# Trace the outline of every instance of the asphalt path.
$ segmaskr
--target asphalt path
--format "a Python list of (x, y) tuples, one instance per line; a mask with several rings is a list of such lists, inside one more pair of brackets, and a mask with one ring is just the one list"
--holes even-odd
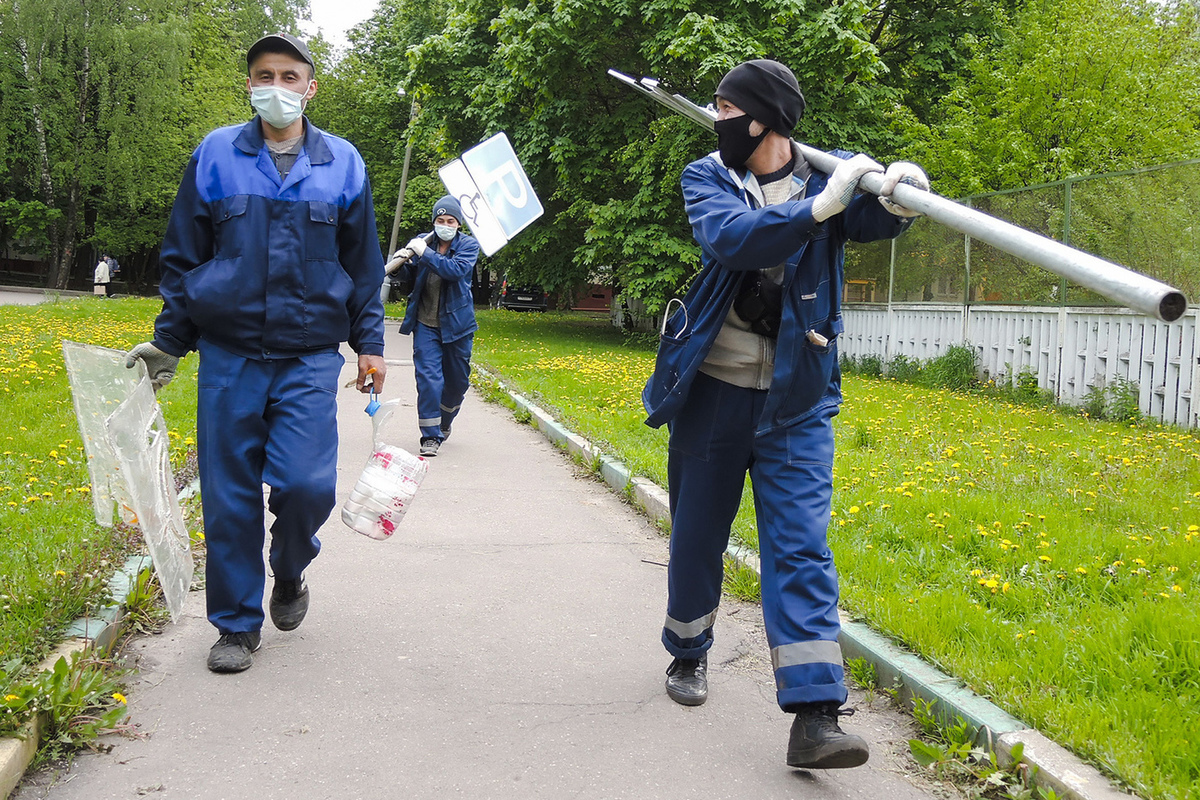
[[(843, 725), (871, 741), (871, 761), (863, 768), (827, 772), (790, 770), (784, 760), (791, 717), (778, 710), (759, 607), (726, 599), (710, 659), (710, 698), (706, 705), (689, 709), (671, 702), (662, 687), (669, 659), (659, 640), (665, 605), (666, 539), (648, 521), (503, 407), (484, 403), (473, 392), (395, 536), (384, 543), (353, 533), (335, 512), (322, 530), (323, 552), (307, 573), (313, 605), (302, 627), (286, 634), (267, 625), (253, 669), (233, 676), (208, 673), (204, 659), (217, 634), (204, 617), (203, 592), (192, 592), (179, 623), (126, 645), (126, 657), (138, 667), (125, 693), (141, 738), (107, 737), (107, 753), (79, 755), (72, 764), (29, 774), (15, 799), (94, 800), (143, 797), (203, 800), (254, 798), (682, 798), (932, 798), (937, 790), (913, 775), (906, 753), (912, 722), (879, 699), (851, 693), (858, 713)], [(364, 396), (345, 388), (339, 392), (339, 506), (356, 480), (371, 443)], [(387, 358), (392, 361), (385, 396), (405, 400), (391, 441), (416, 451), (417, 437), (410, 341), (389, 324)], [(353, 378), (353, 361), (348, 358), (341, 383)]]
[(17, 291), (4, 289), (0, 289), (0, 305), (29, 305), (38, 304), (45, 301), (45, 295), (40, 291)]

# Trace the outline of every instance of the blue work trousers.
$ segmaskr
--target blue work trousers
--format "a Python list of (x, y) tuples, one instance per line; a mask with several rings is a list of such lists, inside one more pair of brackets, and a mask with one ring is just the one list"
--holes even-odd
[(197, 422), (199, 467), (207, 552), (206, 583), (208, 619), (222, 634), (260, 630), (264, 619), (262, 603), (265, 583), (263, 483), (270, 487), (268, 506), (276, 519), (272, 526), (269, 559), (275, 579), (297, 579), (321, 548), (316, 533), (335, 506), (337, 445), (336, 394), (343, 356), (332, 350), (286, 359), (264, 361), (242, 358), (201, 339)]
[(413, 359), (416, 379), (418, 423), (422, 437), (443, 438), (441, 431), (450, 431), (452, 423), (459, 412), (469, 386), (470, 359), (473, 341), (473, 333), (449, 342), (443, 341), (440, 328), (418, 322), (413, 331)]
[(697, 658), (711, 647), (722, 586), (724, 553), (749, 470), (754, 495), (761, 563), (762, 606), (780, 705), (846, 700), (839, 636), (837, 573), (826, 540), (831, 508), (834, 439), (832, 421), (837, 405), (820, 408), (793, 424), (755, 435), (768, 392), (738, 387), (702, 373), (697, 375), (684, 405), (671, 423), (668, 471), (672, 527), (668, 573), (668, 606), (662, 641), (675, 658)]

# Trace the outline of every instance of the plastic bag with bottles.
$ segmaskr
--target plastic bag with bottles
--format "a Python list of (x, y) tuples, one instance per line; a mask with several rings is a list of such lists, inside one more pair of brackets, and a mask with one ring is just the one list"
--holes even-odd
[(373, 539), (386, 540), (392, 536), (406, 512), (428, 470), (428, 461), (384, 440), (383, 430), (400, 403), (398, 399), (379, 404), (373, 391), (366, 411), (372, 418), (374, 446), (365, 466), (342, 509), (342, 520), (350, 528)]

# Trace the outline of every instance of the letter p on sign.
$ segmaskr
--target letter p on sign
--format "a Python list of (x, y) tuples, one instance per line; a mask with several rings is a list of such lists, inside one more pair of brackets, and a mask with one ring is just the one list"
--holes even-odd
[(485, 254), (490, 256), (501, 248), (518, 233), (543, 214), (544, 210), (515, 153), (505, 134), (501, 132), (466, 152), (462, 156), (439, 169), (439, 174), (449, 193), (459, 200), (467, 222)]

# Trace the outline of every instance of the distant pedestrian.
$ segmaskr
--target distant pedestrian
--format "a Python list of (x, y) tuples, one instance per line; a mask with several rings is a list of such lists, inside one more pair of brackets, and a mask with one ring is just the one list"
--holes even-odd
[(93, 285), (94, 295), (106, 298), (108, 286), (111, 280), (110, 264), (107, 255), (100, 258), (95, 267)]
[[(834, 438), (832, 421), (841, 400), (836, 339), (842, 328), (840, 301), (844, 242), (894, 238), (908, 227), (915, 212), (855, 191), (862, 175), (884, 169), (865, 155), (846, 154), (830, 175), (809, 164), (790, 136), (806, 105), (793, 72), (779, 62), (754, 59), (732, 69), (716, 88), (718, 151), (688, 165), (681, 176), (685, 209), (703, 256), (703, 268), (678, 309), (667, 321), (654, 372), (642, 395), (651, 426), (670, 426), (668, 473), (672, 523), (667, 610), (661, 641), (673, 659), (667, 671), (666, 693), (679, 704), (702, 705), (708, 696), (707, 669), (722, 588), (723, 556), (749, 471), (752, 482), (762, 561), (762, 607), (780, 708), (794, 716), (786, 763), (802, 769), (858, 767), (869, 759), (866, 741), (839, 728), (846, 697), (839, 637), (837, 573), (826, 539), (831, 507)], [(886, 170), (884, 195), (901, 180), (929, 187), (921, 168), (899, 161)]]
[(477, 329), (471, 286), (480, 247), (474, 238), (460, 230), (462, 214), (458, 201), (447, 195), (437, 200), (432, 209), (433, 232), (413, 238), (398, 255), (409, 258), (398, 281), (412, 280), (413, 286), (400, 332), (413, 335), (413, 358), (416, 376), (418, 424), (420, 431), (420, 454), (428, 457), (436, 456), (441, 444), (450, 436), (452, 424), (460, 409), (469, 385), (470, 359), (474, 333)]

